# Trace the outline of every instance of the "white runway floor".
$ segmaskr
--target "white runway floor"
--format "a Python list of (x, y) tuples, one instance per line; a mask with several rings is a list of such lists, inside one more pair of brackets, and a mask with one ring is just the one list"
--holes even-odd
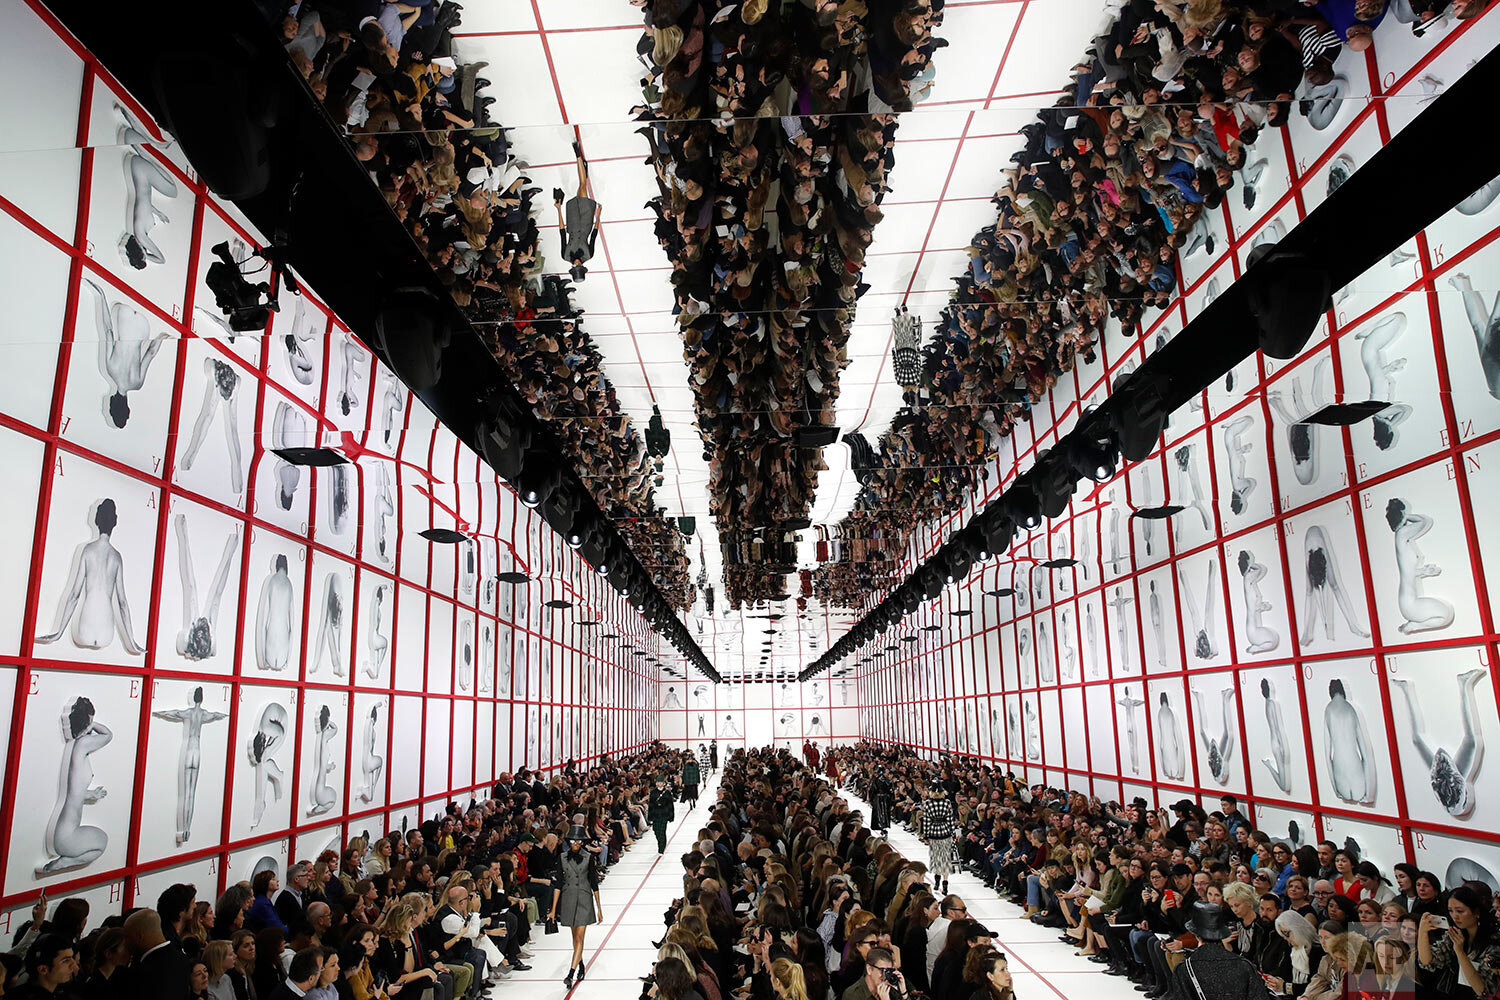
[[(493, 997), (534, 1000), (637, 1000), (642, 985), (638, 977), (648, 974), (656, 952), (651, 943), (663, 934), (663, 912), (681, 890), (681, 869), (678, 859), (708, 816), (718, 782), (717, 774), (710, 776), (697, 808), (686, 813), (679, 802), (677, 818), (670, 824), (666, 854), (657, 856), (652, 833), (636, 843), (610, 870), (601, 890), (604, 923), (590, 927), (585, 943), (586, 981), (568, 993), (562, 982), (572, 953), (567, 928), (551, 936), (534, 933), (530, 972), (515, 973), (490, 992)], [(1018, 908), (1002, 900), (973, 876), (958, 873), (950, 881), (950, 889), (964, 898), (971, 914), (995, 932), (997, 945), (1010, 959), (1018, 1000), (1122, 1000), (1139, 997), (1128, 980), (1103, 975), (1099, 967), (1073, 955), (1074, 949), (1055, 940), (1057, 931), (1030, 923)], [(890, 840), (905, 856), (926, 860), (926, 847), (908, 831), (892, 827)], [(842, 794), (868, 818), (870, 806), (846, 789)]]

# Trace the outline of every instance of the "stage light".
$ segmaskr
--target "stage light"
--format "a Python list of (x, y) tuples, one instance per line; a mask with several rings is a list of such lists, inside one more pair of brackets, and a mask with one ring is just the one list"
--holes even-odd
[(1020, 526), (1030, 530), (1037, 528), (1042, 523), (1040, 500), (1031, 482), (1025, 476), (1014, 482), (1004, 496), (1004, 500), (1009, 513)]
[(581, 504), (580, 498), (574, 490), (564, 485), (553, 491), (539, 507), (545, 521), (567, 541), (571, 532)]
[(1251, 252), (1247, 261), (1248, 267), (1242, 278), (1250, 312), (1257, 322), (1257, 343), (1262, 353), (1277, 359), (1294, 359), (1312, 335), (1320, 320), (1331, 308), (1332, 281), (1326, 267), (1311, 257), (1279, 250), (1275, 244), (1264, 244)]
[(1100, 416), (1095, 408), (1086, 409), (1078, 427), (1073, 433), (1069, 456), (1076, 473), (1097, 482), (1104, 482), (1114, 477), (1118, 467), (1119, 450), (1107, 418)]
[(414, 391), (426, 391), (437, 384), (442, 374), (442, 355), (451, 342), (452, 332), (442, 320), (444, 306), (430, 290), (423, 288), (404, 288), (393, 291), (376, 312), (373, 342), (383, 353), (393, 372)]
[(545, 502), (562, 483), (562, 468), (556, 456), (549, 455), (545, 456), (536, 451), (531, 451), (528, 455), (517, 485), (517, 490), (521, 504), (533, 509)]
[(532, 444), (531, 419), (512, 398), (495, 395), (491, 400), (492, 414), (475, 429), (478, 449), (489, 465), (507, 482), (514, 483), (523, 471), (527, 452)]
[(1156, 446), (1170, 411), (1165, 396), (1165, 375), (1151, 375), (1146, 368), (1141, 368), (1117, 382), (1108, 409), (1110, 426), (1121, 453), (1126, 460), (1136, 462), (1144, 460)]

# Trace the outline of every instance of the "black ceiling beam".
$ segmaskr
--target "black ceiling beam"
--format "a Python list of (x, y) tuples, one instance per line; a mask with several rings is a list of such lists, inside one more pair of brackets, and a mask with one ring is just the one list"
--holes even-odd
[[(1004, 510), (1018, 489), (1042, 475), (1042, 463), (1062, 461), (1084, 441), (1086, 426), (1131, 420), (1136, 397), (1129, 386), (1154, 383), (1168, 414), (1189, 401), (1258, 349), (1278, 357), (1296, 357), (1312, 331), (1280, 330), (1260, 319), (1279, 305), (1276, 296), (1293, 290), (1313, 274), (1335, 292), (1384, 259), (1500, 173), (1500, 161), (1492, 156), (1445, 156), (1439, 170), (1432, 170), (1433, 152), (1450, 149), (1452, 136), (1469, 134), (1478, 111), (1488, 106), (1500, 85), (1500, 50), (1498, 46), (1482, 58), (1303, 220), (1170, 341), (1154, 353), (1086, 420), (1081, 422), (1005, 492), (964, 525), (967, 531), (993, 510)], [(881, 634), (876, 619), (899, 621), (903, 612), (891, 596), (943, 567), (946, 546), (918, 568), (824, 654), (802, 671), (798, 678), (805, 681), (833, 666)], [(1422, 176), (1425, 183), (1414, 189), (1410, 178)]]
[[(340, 131), (327, 116), (287, 56), (271, 23), (251, 0), (223, 0), (207, 4), (183, 0), (167, 0), (152, 7), (153, 17), (142, 19), (125, 6), (82, 0), (48, 0), (49, 9), (157, 120), (169, 124), (212, 188), (216, 177), (254, 178), (214, 192), (234, 203), (259, 230), (285, 247), (284, 260), (387, 365), (390, 360), (373, 336), (377, 316), (393, 289), (426, 289), (434, 297), (432, 320), (454, 334), (442, 355), (442, 374), (432, 387), (413, 391), (441, 422), (480, 455), (476, 431), (492, 414), (497, 393), (519, 401), (484, 341), (444, 289), (414, 239), (387, 204)], [(534, 440), (557, 457), (583, 509), (608, 524), (551, 435), (522, 401), (518, 410), (532, 426)], [(715, 681), (718, 673), (675, 614), (656, 614), (655, 628)], [(646, 608), (671, 608), (632, 552), (630, 570), (652, 584)], [(253, 67), (247, 86), (242, 68)], [(630, 548), (612, 527), (624, 552)], [(188, 115), (182, 109), (213, 113)]]

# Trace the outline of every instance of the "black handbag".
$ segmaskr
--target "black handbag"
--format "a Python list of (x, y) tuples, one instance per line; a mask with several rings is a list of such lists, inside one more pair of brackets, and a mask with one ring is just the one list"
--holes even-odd
[(559, 933), (559, 927), (556, 919), (550, 917), (545, 920), (544, 927), (544, 933), (548, 935)]

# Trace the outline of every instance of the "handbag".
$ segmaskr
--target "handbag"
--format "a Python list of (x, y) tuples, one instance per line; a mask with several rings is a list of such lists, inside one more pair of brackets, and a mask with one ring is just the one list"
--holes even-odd
[(544, 933), (548, 935), (559, 933), (559, 925), (555, 918), (549, 917), (544, 924)]

